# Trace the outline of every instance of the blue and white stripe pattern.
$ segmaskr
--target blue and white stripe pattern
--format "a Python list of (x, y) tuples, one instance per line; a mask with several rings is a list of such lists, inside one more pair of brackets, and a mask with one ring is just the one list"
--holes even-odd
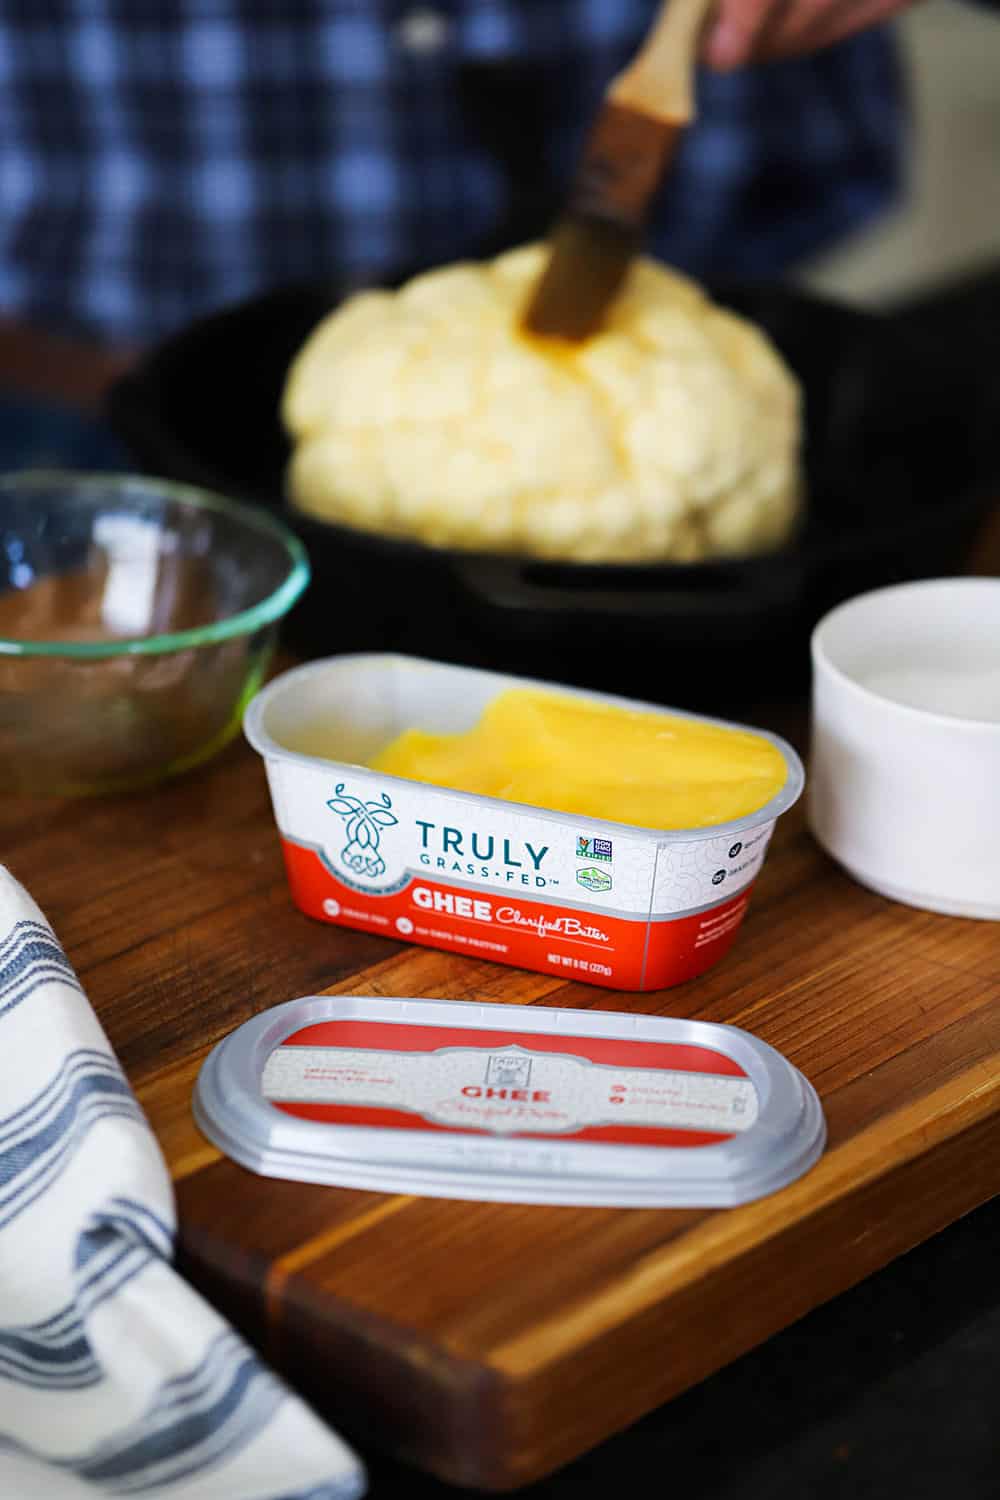
[(0, 866), (0, 1497), (9, 1500), (84, 1500), (98, 1496), (151, 1496), (167, 1500), (353, 1500), (364, 1491), (364, 1470), (350, 1450), (283, 1386), (227, 1324), (177, 1275), (171, 1264), (175, 1227), (172, 1189), (159, 1148), (66, 956), (40, 911), (13, 877)]

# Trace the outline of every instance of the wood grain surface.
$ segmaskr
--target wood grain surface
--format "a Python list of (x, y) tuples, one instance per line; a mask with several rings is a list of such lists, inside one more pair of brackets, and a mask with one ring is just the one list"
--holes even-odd
[[(240, 742), (201, 771), (144, 796), (97, 801), (0, 801), (0, 853), (52, 920), (150, 1117), (177, 1182), (184, 1271), (343, 1432), (396, 1453), (454, 1482), (501, 1490), (535, 1480), (705, 1376), (993, 1195), (1000, 1187), (1000, 926), (933, 915), (891, 904), (850, 881), (812, 843), (800, 807), (780, 822), (744, 927), (730, 956), (703, 978), (659, 994), (624, 995), (310, 922), (291, 906), (260, 761)], [(258, 1178), (222, 1157), (195, 1129), (189, 1106), (194, 1079), (209, 1046), (253, 1014), (296, 995), (321, 992), (436, 997), (639, 1011), (735, 1023), (782, 1050), (818, 1087), (828, 1119), (829, 1150), (801, 1181), (751, 1206), (720, 1212), (585, 1209), (466, 1203), (307, 1186)], [(804, 744), (802, 704), (755, 716)], [(1000, 572), (1000, 524), (992, 526), (977, 557), (976, 571)]]

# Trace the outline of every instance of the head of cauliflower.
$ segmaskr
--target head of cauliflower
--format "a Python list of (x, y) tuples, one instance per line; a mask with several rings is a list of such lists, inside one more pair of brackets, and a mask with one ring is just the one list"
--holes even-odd
[(787, 539), (800, 502), (801, 400), (797, 382), (765, 335), (746, 320), (713, 304), (695, 283), (647, 259), (636, 262), (603, 330), (580, 346), (532, 340), (520, 331), (520, 316), (543, 265), (545, 249), (533, 244), (482, 264), (457, 264), (419, 276), (397, 291), (365, 291), (350, 298), (316, 327), (289, 370), (282, 402), (282, 417), (293, 443), (288, 485), (292, 504), (315, 517), (441, 547), (488, 550), (575, 561), (687, 561), (766, 550)]

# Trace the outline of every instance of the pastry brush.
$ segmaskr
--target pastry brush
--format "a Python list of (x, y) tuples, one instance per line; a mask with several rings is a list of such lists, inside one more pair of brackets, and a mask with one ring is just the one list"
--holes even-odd
[(579, 342), (597, 330), (622, 283), (642, 237), (649, 205), (669, 166), (685, 126), (694, 118), (694, 63), (712, 0), (664, 0), (643, 46), (630, 64), (610, 82), (572, 183), (567, 209), (551, 235), (551, 255), (529, 301), (523, 324), (529, 333)]

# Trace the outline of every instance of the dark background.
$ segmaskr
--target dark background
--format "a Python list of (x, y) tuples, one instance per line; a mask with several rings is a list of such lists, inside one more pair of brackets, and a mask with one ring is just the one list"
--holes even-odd
[[(587, 1500), (599, 1496), (676, 1495), (695, 1500), (998, 1500), (1000, 1481), (1000, 1198), (986, 1205), (632, 1427), (536, 1485), (515, 1492), (525, 1500)], [(457, 1489), (364, 1452), (370, 1473), (370, 1500), (457, 1500), (477, 1492)]]

